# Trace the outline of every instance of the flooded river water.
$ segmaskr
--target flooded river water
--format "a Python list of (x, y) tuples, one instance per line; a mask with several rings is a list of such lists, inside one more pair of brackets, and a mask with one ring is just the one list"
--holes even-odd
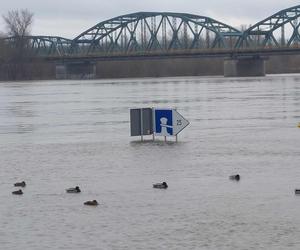
[[(67, 81), (0, 82), (0, 223), (0, 249), (11, 250), (70, 249), (75, 250), (90, 249), (238, 249), (300, 249), (300, 197), (294, 194), (294, 188), (300, 188), (300, 128), (296, 127), (300, 120), (300, 75), (275, 75), (262, 78), (230, 78), (216, 77), (162, 78), (111, 80)], [(129, 109), (141, 107), (176, 108), (191, 124), (179, 134), (178, 143), (172, 138), (166, 143), (160, 138), (153, 143), (150, 136), (143, 144), (138, 138), (130, 137)], [(25, 180), (27, 185), (22, 196), (12, 196), (14, 182)], [(152, 189), (152, 183), (167, 181), (169, 188), (165, 190)], [(66, 194), (65, 189), (78, 185), (83, 191), (79, 194)], [(85, 207), (82, 202), (95, 199), (100, 203), (97, 207)], [(238, 173), (242, 176), (239, 182), (230, 181), (227, 176)]]

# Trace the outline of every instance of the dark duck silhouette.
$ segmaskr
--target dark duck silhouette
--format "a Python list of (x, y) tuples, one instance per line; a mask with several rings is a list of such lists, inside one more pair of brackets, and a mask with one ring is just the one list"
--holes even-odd
[(159, 183), (153, 184), (153, 188), (164, 189), (168, 188), (168, 186), (166, 182), (161, 182), (163, 183)]
[(240, 175), (238, 174), (234, 175), (229, 176), (229, 179), (232, 180), (239, 181), (240, 179)]
[(20, 189), (16, 191), (11, 192), (13, 193), (11, 194), (18, 195), (22, 195), (23, 193), (21, 189)]
[(26, 185), (25, 181), (21, 181), (23, 182), (18, 182), (13, 185), (16, 187), (25, 187)]
[(97, 204), (99, 203), (95, 200), (91, 201), (88, 201), (84, 202), (84, 205), (95, 206), (99, 205)]
[(79, 187), (77, 185), (75, 188), (72, 188), (66, 189), (67, 194), (68, 193), (80, 193), (81, 191)]

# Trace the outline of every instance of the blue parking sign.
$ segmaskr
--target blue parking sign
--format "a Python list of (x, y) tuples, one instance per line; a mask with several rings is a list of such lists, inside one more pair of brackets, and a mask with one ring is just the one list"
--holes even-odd
[(172, 109), (156, 109), (154, 110), (155, 124), (155, 129), (154, 131), (156, 135), (165, 136), (169, 136), (173, 135), (173, 117), (172, 119), (173, 114)]

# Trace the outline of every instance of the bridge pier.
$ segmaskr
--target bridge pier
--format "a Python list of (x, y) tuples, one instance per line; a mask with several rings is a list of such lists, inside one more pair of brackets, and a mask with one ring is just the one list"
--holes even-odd
[(96, 63), (90, 62), (70, 62), (66, 63), (60, 63), (56, 65), (56, 79), (95, 79), (96, 77)]
[(227, 77), (242, 77), (261, 76), (265, 76), (265, 62), (266, 58), (260, 57), (248, 57), (246, 58), (230, 58), (224, 59), (224, 76)]

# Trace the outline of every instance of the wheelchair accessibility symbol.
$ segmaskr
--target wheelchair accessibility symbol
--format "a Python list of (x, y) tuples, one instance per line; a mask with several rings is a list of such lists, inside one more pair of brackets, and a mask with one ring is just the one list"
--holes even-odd
[(171, 136), (176, 135), (182, 130), (190, 123), (175, 110), (173, 109), (154, 109), (154, 131), (155, 135), (162, 136)]
[(173, 135), (173, 129), (172, 114), (172, 110), (155, 110), (155, 131), (156, 135), (163, 136), (169, 136)]

